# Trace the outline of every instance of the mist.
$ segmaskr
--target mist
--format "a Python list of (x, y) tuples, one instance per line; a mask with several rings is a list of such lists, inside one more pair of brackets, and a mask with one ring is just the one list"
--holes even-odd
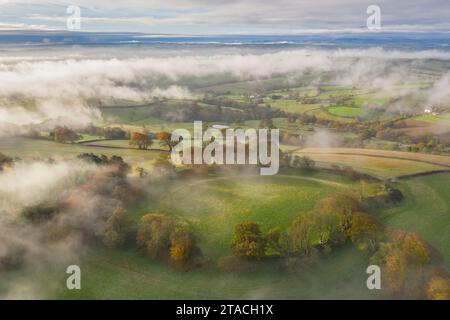
[[(86, 249), (86, 237), (96, 237), (103, 229), (107, 219), (115, 209), (122, 206), (122, 202), (107, 193), (111, 183), (105, 183), (110, 171), (109, 167), (101, 167), (78, 160), (58, 160), (52, 161), (16, 162), (13, 167), (0, 172), (0, 253), (0, 299), (41, 299), (46, 298), (59, 288), (65, 285), (65, 269), (72, 264), (77, 264)], [(27, 219), (24, 214), (26, 209), (35, 206), (49, 206), (53, 208), (52, 216), (42, 221), (35, 221)], [(45, 281), (46, 277), (51, 275), (53, 271), (60, 275), (62, 283), (55, 283), (55, 278), (42, 286), (41, 281)]]
[[(286, 82), (309, 75), (307, 85), (318, 86), (324, 74), (330, 83), (386, 93), (398, 99), (388, 106), (387, 112), (414, 112), (423, 110), (425, 105), (445, 105), (450, 103), (449, 71), (450, 53), (436, 50), (414, 51), (387, 50), (382, 48), (322, 50), (316, 49), (303, 49), (272, 51), (243, 51), (236, 50), (220, 53), (215, 50), (210, 53), (206, 50), (181, 52), (173, 50), (164, 52), (145, 50), (136, 52), (126, 47), (115, 50), (95, 51), (75, 47), (71, 50), (52, 49), (47, 55), (39, 51), (34, 54), (29, 50), (20, 56), (13, 57), (4, 53), (0, 57), (0, 135), (21, 134), (28, 131), (30, 126), (39, 125), (39, 130), (50, 130), (58, 125), (76, 128), (103, 121), (99, 106), (149, 102), (156, 98), (183, 99), (193, 99), (203, 94), (190, 84), (191, 80), (219, 76), (240, 80), (261, 80), (280, 75), (285, 76)], [(428, 61), (440, 61), (443, 67), (430, 72), (430, 89), (398, 87), (403, 84), (424, 81), (417, 75), (417, 70), (426, 69)], [(417, 102), (414, 107), (404, 101), (412, 95)]]

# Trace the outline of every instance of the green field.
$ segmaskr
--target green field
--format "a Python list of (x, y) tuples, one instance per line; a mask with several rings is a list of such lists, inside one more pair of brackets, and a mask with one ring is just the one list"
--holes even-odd
[(363, 114), (363, 110), (359, 108), (349, 107), (344, 107), (338, 106), (340, 107), (330, 107), (328, 110), (331, 114), (342, 117), (349, 117), (351, 118), (360, 116)]
[[(44, 140), (24, 138), (17, 138), (0, 139), (0, 152), (1, 152), (11, 157), (18, 157), (22, 159), (49, 158), (49, 157), (58, 158), (73, 158), (82, 153), (88, 153), (103, 154), (107, 156), (117, 155), (122, 157), (132, 166), (144, 164), (157, 158), (162, 153), (159, 151), (118, 148), (111, 148), (85, 144), (66, 144), (58, 143), (48, 140)], [(122, 145), (126, 141), (123, 140), (119, 143)], [(108, 143), (105, 141), (100, 141), (101, 144)]]
[(148, 212), (164, 212), (170, 214), (192, 226), (199, 236), (200, 246), (207, 257), (211, 259), (211, 263), (201, 269), (184, 272), (174, 271), (164, 263), (152, 261), (133, 249), (121, 251), (92, 248), (85, 254), (80, 264), (84, 274), (83, 291), (72, 292), (62, 289), (56, 293), (57, 298), (71, 299), (75, 298), (162, 299), (239, 299), (243, 298), (260, 299), (310, 299), (317, 298), (368, 299), (381, 298), (378, 293), (367, 290), (365, 283), (366, 279), (367, 256), (357, 251), (350, 244), (322, 257), (316, 264), (303, 266), (297, 271), (286, 271), (270, 261), (256, 267), (253, 271), (225, 272), (217, 269), (216, 264), (219, 258), (230, 254), (230, 245), (234, 224), (248, 220), (258, 222), (266, 230), (271, 227), (286, 228), (299, 213), (311, 210), (318, 199), (340, 190), (358, 187), (339, 177), (321, 174), (302, 176), (292, 174), (270, 177), (222, 176), (192, 179), (188, 181), (176, 181), (159, 186), (159, 190), (154, 190), (149, 198), (157, 200), (134, 209), (132, 213), (136, 219)]
[(425, 122), (435, 124), (446, 125), (450, 125), (450, 113), (445, 113), (443, 114), (437, 115), (435, 116), (430, 114), (418, 116), (414, 118), (413, 119), (417, 121)]
[[(214, 268), (193, 270), (186, 272), (175, 271), (167, 267), (164, 263), (152, 261), (134, 251), (110, 251), (103, 249), (92, 249), (85, 256), (80, 265), (83, 271), (83, 290), (69, 291), (60, 285), (58, 291), (47, 294), (49, 298), (68, 299), (227, 299), (378, 299), (383, 298), (377, 290), (368, 291), (366, 285), (367, 275), (365, 271), (367, 267), (367, 257), (350, 246), (337, 249), (314, 265), (301, 267), (298, 271), (289, 271), (281, 270), (269, 263), (251, 272), (229, 273), (220, 272)], [(63, 278), (58, 283), (65, 283)]]
[(189, 223), (200, 235), (201, 247), (210, 256), (215, 256), (228, 254), (234, 225), (247, 220), (258, 222), (265, 228), (279, 227), (283, 231), (300, 213), (310, 211), (318, 200), (336, 191), (348, 188), (348, 184), (331, 180), (333, 177), (325, 178), (320, 175), (316, 177), (304, 177), (295, 175), (279, 175), (271, 177), (251, 176), (212, 177), (187, 181), (176, 181), (167, 185), (163, 185), (160, 189), (154, 190), (150, 198), (158, 201), (151, 200), (148, 205), (138, 208), (133, 212), (136, 218), (148, 212), (161, 212), (171, 214)]
[(357, 120), (351, 117), (345, 117), (334, 115), (329, 112), (325, 110), (319, 109), (315, 109), (305, 112), (309, 115), (313, 115), (317, 117), (318, 118), (330, 120), (338, 122), (342, 122), (345, 123), (350, 122), (354, 122)]
[(398, 186), (405, 195), (405, 199), (400, 205), (384, 211), (379, 216), (385, 224), (400, 229), (415, 232), (426, 240), (442, 254), (445, 267), (450, 270), (450, 195), (448, 187), (450, 183), (450, 174), (438, 174), (399, 181)]
[(273, 109), (279, 109), (286, 112), (301, 114), (307, 111), (318, 109), (320, 108), (320, 104), (303, 104), (294, 100), (276, 100), (278, 101), (274, 101), (270, 102), (270, 104)]

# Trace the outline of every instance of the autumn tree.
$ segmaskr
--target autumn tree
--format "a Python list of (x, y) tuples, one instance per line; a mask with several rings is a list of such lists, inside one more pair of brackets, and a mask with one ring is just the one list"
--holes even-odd
[(436, 277), (431, 279), (427, 286), (426, 291), (427, 297), (432, 300), (450, 300), (450, 279), (448, 279), (440, 277)]
[(12, 163), (13, 159), (7, 156), (2, 153), (0, 153), (0, 171), (3, 170), (4, 167)]
[(315, 212), (319, 212), (330, 215), (335, 215), (339, 217), (341, 225), (343, 231), (347, 230), (351, 224), (352, 214), (356, 212), (364, 212), (364, 209), (360, 202), (351, 196), (344, 193), (338, 193), (330, 196), (321, 200), (315, 205), (314, 210)]
[(264, 257), (265, 250), (266, 240), (262, 233), (258, 224), (253, 222), (244, 222), (235, 226), (234, 236), (232, 242), (231, 246), (233, 250), (238, 256), (258, 259)]
[(271, 257), (280, 256), (282, 255), (282, 250), (280, 242), (281, 233), (279, 229), (277, 228), (273, 228), (269, 230), (268, 230), (266, 234), (265, 235), (266, 240), (265, 249), (265, 256)]
[(160, 145), (165, 146), (167, 146), (171, 152), (174, 145), (174, 142), (171, 141), (171, 134), (167, 132), (161, 131), (163, 132), (159, 132), (156, 136), (156, 139), (160, 141)]
[(372, 215), (362, 212), (357, 212), (352, 214), (351, 223), (351, 227), (347, 230), (347, 234), (355, 245), (361, 250), (372, 250), (376, 249), (377, 242), (381, 235), (382, 231), (382, 227), (378, 222)]
[(325, 250), (330, 250), (332, 245), (343, 242), (345, 240), (345, 236), (344, 231), (342, 227), (342, 217), (338, 213), (331, 211), (318, 211), (313, 214), (314, 222), (314, 232), (318, 237), (319, 243)]
[(294, 220), (290, 228), (288, 235), (288, 246), (287, 250), (291, 253), (296, 254), (303, 254), (307, 256), (311, 253), (312, 246), (312, 242), (313, 222), (311, 216), (307, 214), (301, 214), (298, 218)]
[(371, 263), (380, 265), (386, 286), (387, 290), (396, 296), (403, 297), (418, 298), (423, 287), (424, 271), (427, 265), (431, 260), (431, 256), (428, 245), (417, 235), (394, 230), (385, 231), (386, 241), (379, 244), (379, 248), (375, 254), (371, 257)]
[(149, 257), (154, 258), (166, 257), (168, 254), (170, 246), (170, 236), (175, 227), (175, 223), (171, 218), (161, 214), (146, 214), (141, 219), (138, 227), (137, 242), (138, 247), (144, 250)]
[(195, 258), (201, 253), (197, 245), (197, 241), (195, 236), (191, 229), (187, 227), (176, 227), (172, 232), (170, 236), (170, 259), (176, 267), (184, 270), (189, 269), (195, 265)]
[(150, 136), (150, 135), (137, 132), (133, 132), (131, 136), (129, 141), (129, 145), (132, 146), (136, 146), (140, 149), (146, 150), (153, 142)]
[(426, 286), (426, 294), (429, 299), (434, 300), (450, 300), (450, 280), (448, 277), (438, 276), (433, 276), (429, 281)]
[(410, 260), (414, 263), (419, 265), (423, 265), (430, 262), (431, 258), (431, 255), (429, 247), (427, 243), (417, 235), (413, 233), (406, 233), (403, 237), (401, 246), (403, 250)]
[(132, 235), (135, 225), (133, 220), (125, 209), (117, 208), (113, 213), (106, 222), (105, 228), (102, 232), (102, 241), (105, 246), (109, 248), (117, 248), (123, 246), (130, 237)]
[(404, 253), (399, 250), (393, 250), (384, 258), (384, 263), (381, 268), (382, 273), (383, 277), (383, 281), (391, 292), (395, 295), (400, 296), (403, 292), (404, 287), (406, 283), (407, 279), (408, 263), (407, 258)]

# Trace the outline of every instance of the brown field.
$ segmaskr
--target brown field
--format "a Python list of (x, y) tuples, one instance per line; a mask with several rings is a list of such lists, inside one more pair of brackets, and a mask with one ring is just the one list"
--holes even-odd
[(319, 148), (305, 148), (298, 151), (305, 153), (318, 153), (322, 154), (324, 153), (339, 154), (358, 155), (362, 155), (376, 157), (383, 157), (396, 159), (400, 159), (411, 160), (446, 166), (450, 166), (450, 156), (437, 155), (421, 153), (409, 152), (395, 151), (374, 149), (352, 148), (325, 148), (327, 149)]
[(329, 148), (325, 149), (317, 148), (307, 148), (295, 151), (296, 154), (309, 156), (319, 164), (327, 166), (332, 165), (349, 166), (358, 171), (382, 178), (393, 178), (410, 175), (420, 174), (429, 172), (450, 170), (450, 157), (444, 156), (415, 153), (369, 149), (347, 148)]
[(409, 119), (404, 121), (407, 127), (403, 128), (398, 128), (393, 130), (395, 131), (411, 135), (423, 135), (428, 134), (439, 135), (443, 135), (450, 132), (450, 126), (443, 124), (433, 123)]

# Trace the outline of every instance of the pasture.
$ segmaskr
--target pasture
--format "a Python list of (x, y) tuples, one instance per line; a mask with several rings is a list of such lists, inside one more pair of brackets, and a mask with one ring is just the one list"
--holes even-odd
[[(115, 251), (98, 248), (94, 248), (88, 251), (80, 263), (83, 273), (83, 289), (70, 291), (60, 284), (56, 291), (47, 293), (49, 298), (68, 299), (228, 299), (380, 299), (384, 297), (376, 290), (367, 290), (366, 279), (367, 257), (349, 245), (335, 250), (316, 264), (303, 266), (296, 271), (287, 272), (279, 269), (269, 262), (253, 271), (236, 273), (222, 272), (216, 268), (192, 270), (188, 272), (179, 272), (167, 267), (164, 263), (150, 260), (134, 250), (124, 251)], [(65, 284), (65, 279), (51, 279), (53, 283)]]
[[(75, 157), (82, 153), (88, 153), (103, 154), (107, 156), (117, 155), (123, 157), (130, 165), (135, 166), (150, 162), (158, 157), (162, 151), (152, 150), (140, 150), (132, 148), (113, 148), (106, 146), (101, 146), (89, 143), (85, 144), (65, 144), (59, 143), (49, 140), (44, 140), (24, 138), (14, 137), (16, 138), (0, 139), (0, 152), (12, 157), (18, 157), (22, 159), (40, 159), (55, 158), (70, 159)], [(101, 145), (107, 143), (106, 141), (101, 141)]]
[(399, 205), (383, 211), (378, 216), (386, 225), (407, 231), (415, 232), (426, 240), (442, 254), (444, 265), (447, 269), (450, 269), (450, 194), (448, 188), (450, 181), (450, 173), (443, 173), (399, 181), (397, 186), (405, 196), (405, 200)]
[(442, 113), (444, 114), (434, 115), (429, 114), (425, 115), (421, 115), (414, 118), (413, 119), (417, 121), (435, 124), (450, 126), (450, 113)]
[(353, 248), (350, 244), (336, 249), (325, 255), (316, 264), (300, 266), (298, 270), (287, 271), (268, 261), (248, 271), (226, 272), (217, 267), (221, 257), (231, 254), (230, 247), (234, 224), (248, 220), (260, 223), (264, 230), (275, 227), (285, 230), (300, 213), (309, 211), (319, 199), (340, 190), (356, 190), (358, 186), (340, 177), (318, 173), (301, 175), (291, 172), (274, 177), (246, 176), (213, 176), (168, 182), (153, 189), (147, 203), (131, 210), (136, 221), (147, 212), (161, 212), (169, 214), (191, 226), (199, 236), (199, 244), (205, 254), (211, 261), (207, 266), (187, 272), (176, 271), (159, 261), (153, 261), (134, 249), (120, 250), (109, 250), (97, 247), (90, 248), (79, 263), (84, 273), (83, 291), (70, 291), (61, 288), (52, 294), (64, 299), (90, 299), (94, 298), (113, 299), (214, 299), (300, 299), (327, 298), (356, 299), (363, 298), (372, 299), (381, 298), (379, 293), (367, 290), (366, 279), (367, 256)]
[(300, 213), (310, 211), (318, 200), (332, 193), (342, 190), (348, 190), (351, 185), (340, 177), (326, 177), (319, 173), (309, 176), (301, 176), (291, 171), (291, 175), (283, 174), (269, 177), (246, 175), (206, 177), (186, 180), (182, 179), (165, 184), (151, 190), (150, 201), (146, 204), (131, 211), (137, 220), (147, 212), (160, 212), (170, 214), (187, 223), (196, 230), (200, 237), (200, 245), (208, 256), (215, 257), (229, 254), (229, 248), (232, 237), (233, 229), (236, 224), (246, 221), (254, 221), (260, 224), (266, 230), (276, 227), (284, 231)]

